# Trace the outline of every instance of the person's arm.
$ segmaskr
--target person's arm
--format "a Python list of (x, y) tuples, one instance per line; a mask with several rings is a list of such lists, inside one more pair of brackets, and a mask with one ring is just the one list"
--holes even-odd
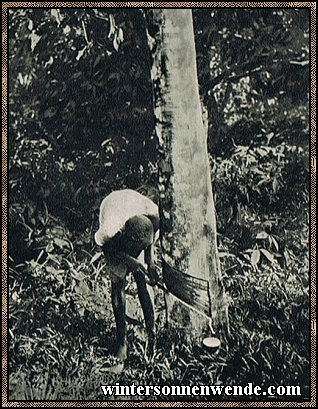
[(148, 274), (152, 285), (156, 284), (158, 282), (159, 278), (156, 267), (154, 263), (154, 245), (153, 243), (145, 249), (144, 254), (145, 262), (147, 265)]
[(158, 275), (156, 271), (156, 268), (152, 260), (150, 266), (147, 262), (148, 267), (146, 271), (146, 269), (142, 263), (137, 259), (125, 253), (122, 252), (118, 254), (118, 257), (125, 262), (128, 268), (131, 272), (140, 271), (147, 277), (149, 278), (151, 286), (152, 285), (154, 285), (158, 280)]
[(137, 259), (131, 256), (126, 253), (122, 252), (121, 252), (116, 256), (126, 263), (127, 266), (130, 271), (133, 272), (139, 270), (140, 270), (146, 275), (147, 275), (147, 271), (142, 263)]
[(153, 243), (147, 247), (144, 252), (144, 257), (145, 263), (149, 266), (153, 264), (154, 264), (154, 247)]

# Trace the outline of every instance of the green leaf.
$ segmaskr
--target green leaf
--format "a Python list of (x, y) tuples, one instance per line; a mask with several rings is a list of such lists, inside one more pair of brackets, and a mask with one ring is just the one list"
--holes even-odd
[(46, 247), (45, 249), (47, 253), (50, 253), (54, 251), (54, 247), (51, 241)]
[(55, 109), (57, 108), (51, 107), (47, 109), (44, 113), (44, 118), (51, 118), (56, 115), (57, 110)]
[(268, 250), (264, 249), (260, 249), (260, 250), (267, 259), (272, 263), (276, 262), (275, 261), (275, 258), (274, 257)]
[(47, 272), (54, 275), (59, 274), (59, 270), (54, 267), (50, 266), (46, 266), (45, 269)]
[(234, 254), (227, 252), (220, 252), (218, 253), (219, 257), (220, 258), (227, 257), (231, 257), (235, 258), (236, 256)]
[(271, 236), (272, 241), (277, 252), (278, 250), (279, 252), (279, 246), (277, 241), (274, 236)]
[(290, 258), (288, 250), (285, 250), (283, 253), (285, 260), (287, 268), (289, 266), (291, 262), (291, 258)]
[(81, 78), (82, 72), (76, 72), (69, 78), (72, 79), (78, 79), (80, 76)]
[(263, 232), (258, 233), (256, 237), (256, 239), (267, 239), (268, 237), (268, 233), (264, 232), (266, 231), (261, 231)]
[(79, 307), (78, 310), (79, 315), (82, 317), (83, 317), (85, 312), (85, 308), (83, 307)]
[(253, 250), (253, 251), (251, 255), (251, 264), (254, 266), (256, 266), (258, 263), (260, 259), (260, 251), (257, 249)]
[(56, 245), (61, 248), (65, 248), (65, 247), (69, 248), (69, 243), (65, 240), (58, 238), (54, 238), (54, 240), (53, 240)]
[(90, 262), (90, 264), (92, 264), (98, 260), (99, 260), (103, 253), (101, 252), (99, 252), (95, 254), (92, 258)]
[(279, 184), (277, 178), (274, 178), (272, 183), (273, 191), (275, 194), (278, 192)]

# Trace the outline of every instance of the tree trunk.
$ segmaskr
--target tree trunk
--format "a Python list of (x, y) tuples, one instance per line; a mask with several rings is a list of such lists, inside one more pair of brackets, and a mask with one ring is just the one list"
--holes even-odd
[[(216, 224), (207, 147), (207, 130), (203, 122), (198, 83), (192, 13), (190, 9), (153, 9), (147, 17), (148, 25), (148, 41), (153, 57), (152, 74), (156, 122), (156, 131), (159, 142), (159, 175), (161, 234), (164, 278), (168, 288), (179, 298), (169, 296), (169, 315), (178, 325), (194, 327), (196, 336), (200, 336), (209, 322), (204, 316), (211, 316), (215, 327), (226, 324), (226, 313), (217, 248)], [(205, 299), (199, 296), (200, 291), (207, 294)], [(195, 308), (184, 307), (185, 303)], [(182, 305), (178, 299), (184, 299)]]

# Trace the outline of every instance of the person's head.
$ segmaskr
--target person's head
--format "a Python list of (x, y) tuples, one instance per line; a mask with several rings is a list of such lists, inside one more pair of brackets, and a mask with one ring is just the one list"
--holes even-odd
[(131, 218), (127, 221), (123, 230), (122, 235), (122, 240), (125, 251), (130, 255), (134, 257), (138, 257), (140, 253), (152, 244), (154, 240), (154, 228), (152, 223), (149, 217), (143, 215), (139, 215)]

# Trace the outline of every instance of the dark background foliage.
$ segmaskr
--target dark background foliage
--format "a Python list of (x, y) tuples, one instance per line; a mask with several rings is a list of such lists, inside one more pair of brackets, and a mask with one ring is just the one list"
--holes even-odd
[[(89, 262), (95, 253), (93, 234), (97, 226), (99, 205), (103, 197), (114, 189), (128, 187), (145, 191), (156, 184), (157, 155), (150, 75), (151, 57), (148, 50), (143, 12), (138, 9), (10, 9), (9, 14), (9, 219), (10, 305), (10, 373), (13, 396), (23, 398), (97, 398), (101, 374), (100, 365), (105, 356), (105, 339), (111, 338), (113, 324), (104, 287), (109, 285), (101, 260), (97, 267)], [(143, 343), (133, 328), (130, 334), (134, 348), (127, 368), (120, 376), (121, 382), (137, 379), (150, 383), (174, 384), (187, 367), (184, 383), (243, 383), (252, 380), (261, 384), (284, 384), (301, 385), (308, 397), (309, 375), (309, 294), (308, 229), (309, 184), (309, 11), (305, 9), (193, 9), (200, 93), (209, 114), (208, 144), (217, 212), (220, 253), (225, 284), (230, 303), (230, 321), (232, 332), (217, 357), (200, 350), (186, 348), (187, 342), (158, 324), (158, 357), (150, 366), (142, 360)]]

